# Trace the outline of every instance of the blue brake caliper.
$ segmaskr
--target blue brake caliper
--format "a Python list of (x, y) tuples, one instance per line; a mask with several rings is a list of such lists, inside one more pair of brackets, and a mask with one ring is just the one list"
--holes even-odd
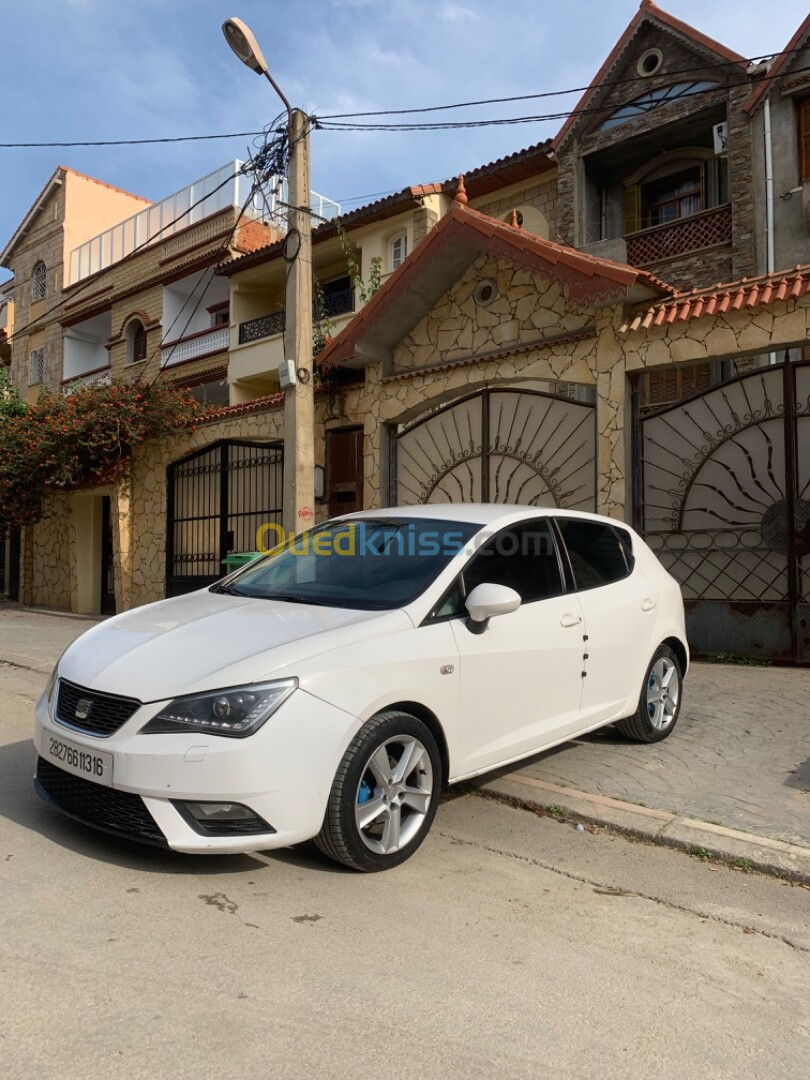
[(372, 790), (364, 776), (361, 782), (358, 790), (357, 805), (362, 805), (369, 801), (372, 796)]

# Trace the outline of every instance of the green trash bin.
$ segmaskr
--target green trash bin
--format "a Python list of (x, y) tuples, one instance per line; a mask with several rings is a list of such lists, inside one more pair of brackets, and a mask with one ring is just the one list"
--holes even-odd
[(252, 552), (231, 553), (227, 555), (223, 561), (226, 570), (226, 574), (228, 575), (262, 556), (261, 552), (254, 551)]

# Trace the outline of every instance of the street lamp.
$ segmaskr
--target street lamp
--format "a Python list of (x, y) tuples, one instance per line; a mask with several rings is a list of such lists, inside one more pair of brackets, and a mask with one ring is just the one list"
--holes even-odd
[(284, 356), (287, 368), (296, 371), (296, 378), (285, 388), (284, 409), (283, 506), (282, 524), (287, 533), (296, 533), (312, 524), (314, 516), (314, 404), (312, 372), (312, 258), (311, 219), (309, 211), (310, 182), (309, 141), (309, 118), (301, 109), (294, 109), (270, 74), (260, 47), (250, 28), (239, 18), (230, 18), (222, 24), (223, 33), (231, 49), (242, 62), (257, 74), (265, 76), (283, 103), (288, 115), (289, 156), (288, 175), (288, 226), (284, 256), (289, 265), (286, 284)]

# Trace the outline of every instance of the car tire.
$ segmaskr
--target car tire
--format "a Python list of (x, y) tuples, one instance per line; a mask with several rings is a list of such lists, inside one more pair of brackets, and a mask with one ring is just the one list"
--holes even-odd
[(644, 743), (653, 743), (668, 738), (675, 726), (681, 709), (683, 680), (681, 666), (675, 653), (668, 645), (660, 645), (648, 667), (641, 690), (637, 710), (633, 715), (617, 722), (616, 726), (621, 733), (631, 740)]
[(412, 715), (396, 710), (387, 710), (370, 719), (352, 740), (338, 768), (332, 785), (323, 826), (315, 841), (321, 851), (335, 861), (364, 872), (375, 872), (398, 866), (415, 852), (427, 835), (436, 812), (441, 791), (442, 767), (436, 740), (427, 726)]

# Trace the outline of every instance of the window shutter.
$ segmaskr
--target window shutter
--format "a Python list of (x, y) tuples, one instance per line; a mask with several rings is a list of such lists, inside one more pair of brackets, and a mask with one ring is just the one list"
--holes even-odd
[(644, 399), (644, 404), (648, 406), (655, 406), (661, 404), (663, 397), (663, 391), (662, 376), (660, 372), (651, 372), (645, 374), (644, 379), (645, 386)]
[(800, 180), (805, 181), (810, 180), (810, 97), (798, 103), (799, 143)]
[(641, 227), (640, 220), (640, 189), (638, 185), (633, 185), (625, 188), (623, 196), (623, 231), (624, 235), (637, 231)]

